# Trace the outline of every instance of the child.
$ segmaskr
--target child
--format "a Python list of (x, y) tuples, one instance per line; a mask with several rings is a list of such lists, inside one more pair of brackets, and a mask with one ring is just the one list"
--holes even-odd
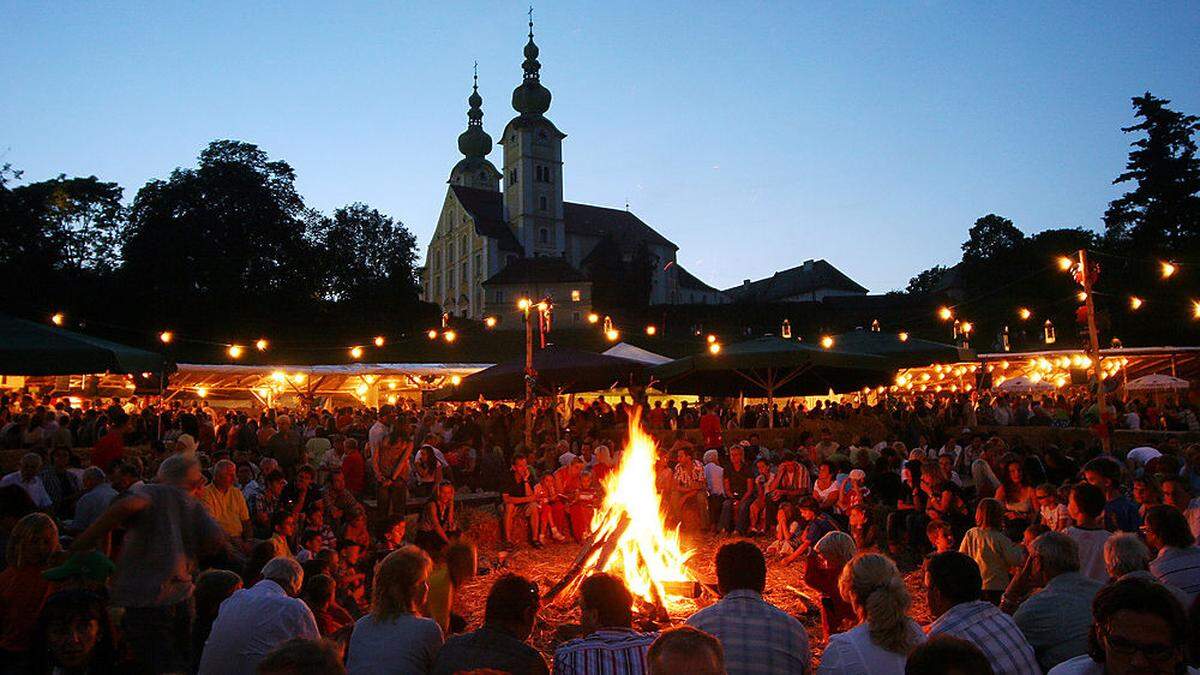
[(941, 553), (954, 550), (954, 537), (950, 524), (944, 521), (939, 520), (935, 520), (928, 523), (926, 530), (926, 534), (930, 543), (934, 548), (934, 554)]
[(792, 553), (791, 539), (799, 528), (799, 524), (796, 520), (793, 503), (785, 502), (779, 506), (776, 515), (776, 521), (774, 533), (774, 539), (767, 549), (767, 554), (775, 554), (786, 556)]
[(1040, 523), (1051, 531), (1062, 531), (1069, 527), (1073, 524), (1069, 514), (1067, 505), (1059, 500), (1057, 491), (1050, 483), (1043, 483), (1036, 488), (1036, 498), (1038, 503)]
[(361, 614), (367, 608), (367, 600), (365, 592), (365, 576), (357, 567), (362, 555), (362, 547), (356, 542), (347, 540), (342, 542), (339, 552), (339, 564), (335, 574), (335, 580), (337, 584), (337, 597), (340, 604), (355, 614)]
[(322, 539), (322, 551), (327, 549), (336, 551), (337, 547), (337, 538), (333, 529), (326, 521), (324, 509), (311, 509), (307, 515), (307, 524), (308, 528), (319, 532)]
[(978, 505), (975, 518), (976, 526), (967, 531), (959, 548), (960, 551), (974, 559), (979, 566), (983, 584), (982, 599), (998, 605), (1001, 597), (1010, 580), (1010, 569), (1018, 565), (1023, 559), (1023, 550), (1003, 533), (1004, 507), (1001, 502), (993, 498), (984, 498)]
[(374, 550), (374, 559), (377, 561), (381, 560), (389, 553), (403, 546), (407, 530), (407, 522), (403, 516), (397, 516), (383, 532), (383, 534), (377, 542)]
[(555, 479), (553, 473), (545, 473), (534, 490), (538, 511), (539, 530), (537, 534), (537, 540), (544, 543), (547, 531), (556, 542), (561, 542), (565, 540), (565, 536), (561, 534), (561, 530), (565, 528), (565, 509), (557, 490)]
[(859, 504), (851, 508), (849, 515), (849, 523), (850, 533), (854, 539), (858, 550), (867, 550), (874, 546), (877, 538), (877, 527), (873, 521), (869, 507), (865, 504)]
[(756, 472), (754, 479), (754, 496), (750, 505), (749, 518), (749, 534), (754, 535), (760, 535), (765, 533), (766, 527), (766, 492), (772, 477), (769, 463), (764, 459), (760, 459), (755, 462)]
[(296, 556), (297, 562), (304, 563), (313, 560), (323, 547), (323, 541), (320, 531), (313, 529), (307, 529), (303, 534), (301, 538), (301, 547)]

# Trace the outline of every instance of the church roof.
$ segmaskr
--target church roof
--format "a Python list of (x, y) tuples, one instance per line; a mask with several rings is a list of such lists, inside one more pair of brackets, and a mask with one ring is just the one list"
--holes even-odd
[(569, 202), (564, 202), (564, 225), (568, 234), (597, 237), (611, 236), (614, 240), (623, 244), (643, 243), (664, 246), (678, 250), (678, 246), (668, 240), (629, 211)]
[(483, 286), (502, 285), (535, 284), (587, 281), (587, 277), (563, 258), (555, 257), (536, 256), (531, 258), (517, 258), (508, 263), (503, 269), (483, 282)]
[(679, 288), (711, 292), (720, 292), (719, 290), (707, 284), (692, 274), (680, 265), (676, 264), (675, 266), (677, 277), (677, 284)]
[(741, 302), (772, 302), (821, 290), (835, 290), (866, 294), (868, 290), (857, 283), (823, 259), (806, 261), (801, 265), (782, 271), (777, 271), (770, 277), (724, 290), (731, 299)]
[(471, 215), (478, 236), (497, 239), (501, 250), (513, 252), (523, 253), (523, 248), (516, 238), (512, 230), (504, 220), (502, 196), (500, 192), (456, 185), (450, 187), (461, 205)]
[[(564, 202), (564, 223), (567, 233), (571, 235), (601, 238), (610, 236), (624, 246), (642, 242), (678, 249), (677, 245), (668, 240), (629, 211), (570, 202)], [(501, 192), (455, 185), (451, 187), (460, 203), (471, 215), (476, 225), (476, 232), (481, 236), (499, 239), (501, 250), (519, 252), (524, 251), (503, 216), (503, 196)]]

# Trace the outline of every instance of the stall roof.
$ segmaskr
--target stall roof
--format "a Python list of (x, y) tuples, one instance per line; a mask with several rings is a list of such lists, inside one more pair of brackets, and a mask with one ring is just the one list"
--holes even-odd
[(669, 362), (674, 359), (650, 351), (625, 342), (621, 342), (609, 349), (602, 352), (603, 355), (623, 358), (651, 365), (658, 365)]
[(0, 315), (0, 373), (7, 375), (79, 375), (83, 374), (160, 372), (170, 369), (170, 362), (161, 354), (63, 329), (5, 315)]

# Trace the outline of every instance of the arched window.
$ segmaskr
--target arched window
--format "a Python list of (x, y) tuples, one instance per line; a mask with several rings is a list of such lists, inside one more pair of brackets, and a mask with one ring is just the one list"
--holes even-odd
[(548, 229), (543, 227), (539, 229), (539, 243), (545, 244), (549, 242), (549, 233)]
[(547, 198), (544, 196), (539, 196), (539, 209), (542, 211), (546, 211), (548, 207), (547, 204)]

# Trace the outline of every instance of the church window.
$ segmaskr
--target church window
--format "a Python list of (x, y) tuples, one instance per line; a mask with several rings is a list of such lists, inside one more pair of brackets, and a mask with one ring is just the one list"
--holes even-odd
[(476, 253), (474, 260), (474, 266), (476, 271), (476, 275), (478, 276), (482, 275), (482, 271), (483, 267), (482, 262), (482, 254)]
[(453, 241), (450, 241), (448, 251), (448, 257), (447, 264), (452, 265), (456, 257), (455, 252), (455, 245)]
[(509, 183), (512, 184), (517, 183), (517, 172), (515, 168), (511, 169), (510, 168)]
[(543, 227), (539, 229), (539, 242), (544, 244), (549, 242), (549, 233), (548, 229)]
[(539, 196), (539, 208), (542, 212), (547, 210), (547, 198), (544, 196)]
[(571, 299), (573, 302), (577, 302), (581, 301), (581, 291), (577, 289), (573, 289), (571, 292)]
[(469, 242), (467, 236), (464, 235), (461, 239), (461, 249), (463, 257), (469, 255)]
[(496, 290), (494, 294), (495, 302), (498, 303), (504, 303), (504, 294), (502, 290)]
[(433, 294), (435, 298), (441, 294), (441, 280), (440, 276), (434, 278), (433, 283)]
[(461, 279), (464, 285), (469, 283), (469, 268), (464, 264), (461, 269)]

